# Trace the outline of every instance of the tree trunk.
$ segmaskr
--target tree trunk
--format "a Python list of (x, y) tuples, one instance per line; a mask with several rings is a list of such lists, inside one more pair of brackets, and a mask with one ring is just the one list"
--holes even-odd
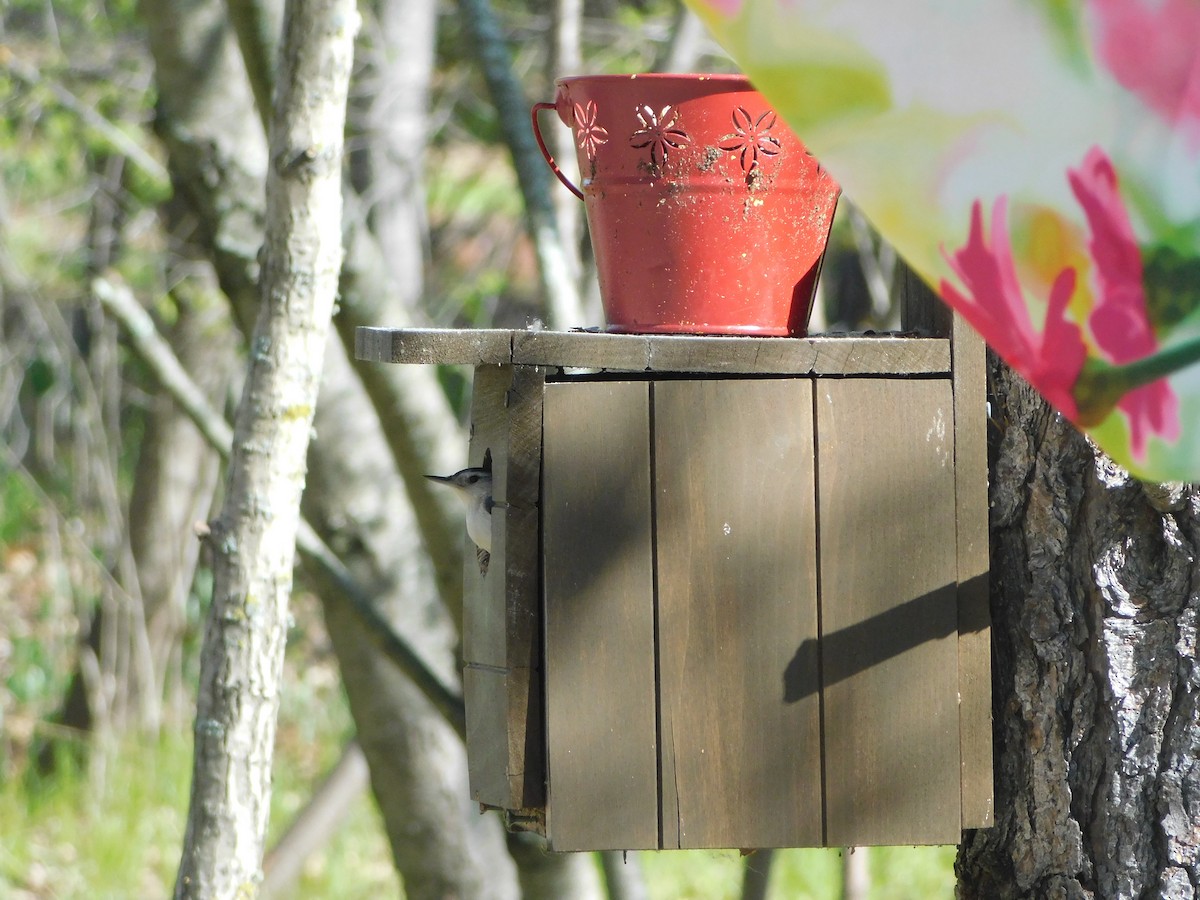
[[(464, 748), (457, 735), (370, 640), (361, 619), (325, 585), (314, 578), (323, 601), (326, 623), (332, 640), (394, 858), (408, 896), (511, 899), (516, 897), (516, 875), (507, 856), (498, 820), (493, 816), (481, 818), (469, 797)], [(448, 685), (459, 682), (454, 650), (459, 636), (439, 599), (428, 558), (421, 552), (421, 538), (376, 419), (338, 342), (332, 341), (327, 353), (328, 378), (317, 414), (317, 437), (310, 455), (310, 488), (303, 501), (307, 516), (350, 565), (360, 582), (376, 593), (378, 608), (400, 633), (410, 637), (428, 663)]]
[(289, 0), (286, 8), (279, 81), (272, 118), (261, 308), (250, 350), (250, 369), (236, 419), (225, 506), (212, 531), (214, 590), (202, 654), (191, 799), (183, 853), (175, 891), (177, 897), (231, 897), (257, 893), (269, 807), (272, 757), (296, 535), (308, 444), (341, 261), (341, 184), (342, 134), (358, 16), (353, 4), (344, 0)]
[[(199, 224), (199, 238), (209, 242), (223, 288), (242, 324), (252, 319), (263, 214), (261, 180), (266, 168), (266, 154), (251, 92), (220, 0), (199, 0), (177, 7), (162, 0), (140, 0), (157, 66), (159, 101), (158, 130), (168, 147), (177, 193)], [(432, 860), (445, 865), (442, 881), (469, 880), (481, 868), (490, 874), (486, 891), (476, 896), (512, 897), (516, 881), (494, 818), (463, 811), (466, 792), (427, 789), (422, 796), (442, 803), (412, 803), (407, 784), (444, 785), (448, 777), (466, 779), (460, 751), (439, 755), (433, 744), (402, 753), (392, 753), (388, 740), (397, 733), (419, 735), (428, 725), (411, 726), (413, 716), (428, 716), (428, 708), (402, 687), (404, 681), (336, 598), (323, 595), (329, 628), (349, 665), (342, 674), (371, 771), (374, 790), (402, 877), (416, 884), (427, 877)], [(316, 424), (319, 438), (310, 446), (310, 478), (304, 501), (313, 520), (356, 573), (386, 597), (385, 610), (409, 609), (410, 637), (427, 650), (427, 659), (437, 660), (438, 648), (446, 647), (443, 619), (421, 615), (422, 582), (404, 552), (422, 538), (402, 512), (409, 502), (396, 488), (395, 474), (381, 465), (364, 433), (379, 432), (379, 419), (343, 352), (327, 362)], [(362, 220), (353, 223), (344, 273), (342, 305), (363, 304), (366, 290), (375, 304), (389, 291), (378, 248)], [(406, 461), (422, 484), (420, 473), (447, 470), (425, 458), (445, 454), (446, 434), (457, 434), (444, 397), (414, 390), (412, 378), (402, 385), (397, 402), (438, 412), (438, 427), (418, 423)], [(470, 836), (447, 843), (471, 851), (469, 860), (444, 852), (421, 857), (424, 844), (413, 835), (439, 840), (465, 831)], [(461, 582), (461, 511), (446, 510), (456, 518), (452, 577)], [(435, 373), (414, 367), (378, 366), (368, 370), (428, 375), (421, 383), (436, 388)], [(389, 416), (393, 432), (411, 424), (404, 415)], [(403, 869), (410, 857), (421, 871)], [(361, 259), (370, 261), (370, 271), (362, 272)], [(398, 604), (399, 593), (412, 600)]]
[(600, 874), (595, 865), (594, 855), (589, 853), (552, 853), (547, 851), (544, 839), (533, 833), (516, 832), (508, 835), (509, 851), (519, 867), (522, 900), (600, 900), (605, 894)]
[(991, 556), (996, 786), (995, 827), (966, 835), (957, 862), (960, 897), (993, 900), (1021, 897), (1194, 898), (1200, 885), (1200, 671), (1196, 664), (1196, 626), (1200, 589), (1200, 496), (1194, 487), (1142, 485), (1104, 457), (1010, 370), (992, 360), (994, 457), (991, 476)]

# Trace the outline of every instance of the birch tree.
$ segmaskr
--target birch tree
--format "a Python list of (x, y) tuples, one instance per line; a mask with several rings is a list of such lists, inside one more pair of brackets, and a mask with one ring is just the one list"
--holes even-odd
[(288, 0), (285, 10), (279, 77), (270, 128), (270, 165), (266, 188), (267, 208), (261, 307), (251, 343), (247, 380), (236, 418), (225, 505), (210, 531), (214, 576), (213, 599), (205, 634), (195, 730), (195, 756), (189, 816), (175, 892), (177, 897), (231, 897), (257, 893), (270, 799), (271, 767), (296, 536), (305, 465), (324, 352), (342, 258), (341, 233), (342, 138), (358, 13), (348, 0)]

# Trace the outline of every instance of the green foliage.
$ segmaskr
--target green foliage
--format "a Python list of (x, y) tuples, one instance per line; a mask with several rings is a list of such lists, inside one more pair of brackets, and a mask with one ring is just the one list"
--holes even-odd
[(0, 551), (22, 539), (27, 535), (31, 521), (36, 520), (39, 504), (39, 497), (29, 481), (18, 473), (5, 469), (0, 469)]
[(24, 746), (19, 735), (27, 731), (30, 723), (57, 705), (68, 682), (70, 670), (64, 663), (75, 643), (75, 622), (70, 613), (70, 599), (61, 589), (61, 574), (44, 565), (41, 558), (43, 499), (25, 473), (0, 467), (0, 624), (0, 708), (0, 783), (12, 776), (13, 758)]
[(438, 365), (436, 369), (438, 380), (450, 403), (456, 415), (461, 419), (465, 419), (468, 412), (467, 407), (470, 397), (471, 382), (473, 371), (472, 367), (445, 365)]

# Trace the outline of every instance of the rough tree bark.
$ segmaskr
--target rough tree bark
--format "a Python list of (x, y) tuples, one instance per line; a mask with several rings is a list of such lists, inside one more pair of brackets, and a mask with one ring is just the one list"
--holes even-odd
[(280, 75), (272, 118), (261, 307), (250, 350), (250, 369), (236, 419), (225, 506), (212, 528), (214, 590), (202, 654), (191, 799), (183, 855), (175, 889), (176, 897), (231, 897), (257, 894), (269, 808), (271, 766), (296, 535), (308, 444), (341, 261), (341, 184), (342, 138), (358, 14), (349, 0), (289, 0), (285, 12)]
[(1141, 484), (1110, 462), (1043, 402), (1020, 378), (992, 360), (994, 453), (991, 477), (991, 556), (996, 784), (995, 828), (966, 835), (957, 860), (960, 898), (1195, 898), (1200, 887), (1200, 678), (1196, 655), (1196, 624), (1200, 603), (1200, 494), (1195, 487)]

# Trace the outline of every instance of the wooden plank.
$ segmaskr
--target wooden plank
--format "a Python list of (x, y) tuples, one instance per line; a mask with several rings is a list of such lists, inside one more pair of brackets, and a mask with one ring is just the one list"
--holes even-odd
[(468, 601), (464, 614), (464, 656), (467, 661), (498, 667), (534, 667), (534, 652), (540, 641), (538, 629), (540, 607), (537, 516), (540, 487), (541, 411), (544, 370), (521, 366), (482, 366), (475, 371), (469, 464), (479, 466), (490, 453), (496, 508), (493, 512), (493, 566), (485, 577), (481, 573), (473, 552), (466, 553), (464, 576)]
[(817, 458), (822, 672), (827, 843), (832, 846), (895, 844), (951, 844), (960, 841), (961, 819), (958, 706), (953, 403), (949, 380), (825, 379), (817, 385)]
[(582, 382), (549, 384), (545, 388), (542, 510), (545, 619), (545, 673), (548, 774), (547, 833), (554, 850), (657, 848), (658, 844), (658, 799), (654, 688), (653, 597), (648, 386), (645, 382)]
[(810, 374), (829, 375), (896, 374), (939, 374), (948, 370), (949, 348), (945, 340), (884, 336), (864, 337), (842, 336), (798, 339), (788, 338), (691, 338), (687, 344), (671, 339), (658, 338), (652, 342), (651, 367), (654, 371), (729, 374)]
[(991, 686), (991, 635), (988, 580), (989, 562), (986, 384), (986, 359), (984, 342), (957, 313), (952, 322), (953, 380), (955, 416), (955, 460), (957, 523), (958, 641), (963, 828), (984, 828), (993, 824), (994, 805)]
[[(469, 540), (464, 538), (464, 626), (463, 653), (465, 661), (504, 668), (507, 664), (506, 651), (505, 602), (502, 579), (481, 574), (474, 550)], [(502, 477), (507, 457), (508, 426), (504, 398), (512, 382), (512, 367), (481, 366), (476, 368), (473, 381), (468, 466), (481, 466), (486, 455), (490, 456), (495, 478)], [(493, 543), (496, 542), (499, 518), (493, 514)], [(503, 572), (503, 565), (497, 560), (496, 571)]]
[[(479, 466), (489, 456), (492, 464), (494, 500), (491, 562), (486, 575), (482, 574), (471, 545), (464, 554), (464, 659), (467, 665), (495, 671), (501, 688), (489, 683), (490, 694), (480, 701), (498, 705), (498, 710), (472, 710), (472, 696), (467, 694), (468, 718), (476, 723), (467, 742), (472, 795), (486, 804), (518, 811), (544, 805), (544, 756), (540, 653), (539, 539), (538, 530), (540, 479), (541, 409), (544, 371), (529, 367), (477, 367), (472, 404), (470, 464)], [(504, 690), (501, 703), (494, 692)]]
[(612, 371), (732, 374), (809, 374), (832, 375), (897, 374), (948, 374), (950, 370), (950, 343), (943, 338), (919, 338), (890, 335), (789, 338), (730, 336), (643, 335), (519, 330), (472, 330), (359, 328), (356, 333), (356, 358), (376, 362), (424, 364), (453, 363), (589, 368)]
[(914, 331), (928, 336), (949, 337), (951, 333), (951, 310), (922, 278), (901, 259), (898, 264), (897, 277), (901, 318), (901, 328), (906, 331)]
[(511, 788), (509, 782), (509, 746), (507, 730), (507, 675), (505, 671), (469, 664), (464, 667), (463, 682), (466, 711), (466, 737), (470, 794), (475, 801), (490, 806), (510, 807)]
[[(522, 705), (531, 695), (529, 687), (531, 672), (527, 669), (503, 670), (469, 664), (464, 669), (464, 694), (466, 705), (469, 787), (473, 799), (486, 805), (509, 809), (525, 819), (538, 819), (533, 810), (545, 804), (536, 796), (529, 798), (535, 802), (522, 804), (520, 800), (531, 793), (530, 786), (538, 782), (542, 776), (528, 777), (522, 763), (526, 760), (540, 758), (540, 715), (535, 722)], [(497, 804), (495, 798), (509, 798), (508, 802)]]
[(509, 329), (447, 329), (425, 328), (390, 328), (359, 326), (355, 332), (355, 355), (358, 360), (388, 363), (423, 364), (503, 365), (512, 362), (511, 345), (513, 331)]
[(734, 380), (660, 381), (653, 385), (653, 411), (660, 674), (663, 846), (694, 848), (819, 846), (822, 834), (812, 417), (812, 382), (807, 379)]
[(948, 374), (950, 362), (948, 340), (891, 336), (790, 338), (731, 336), (645, 335), (544, 332), (515, 332), (513, 347), (513, 361), (547, 366), (591, 368), (613, 371), (731, 374), (868, 374), (878, 372), (904, 374)]

